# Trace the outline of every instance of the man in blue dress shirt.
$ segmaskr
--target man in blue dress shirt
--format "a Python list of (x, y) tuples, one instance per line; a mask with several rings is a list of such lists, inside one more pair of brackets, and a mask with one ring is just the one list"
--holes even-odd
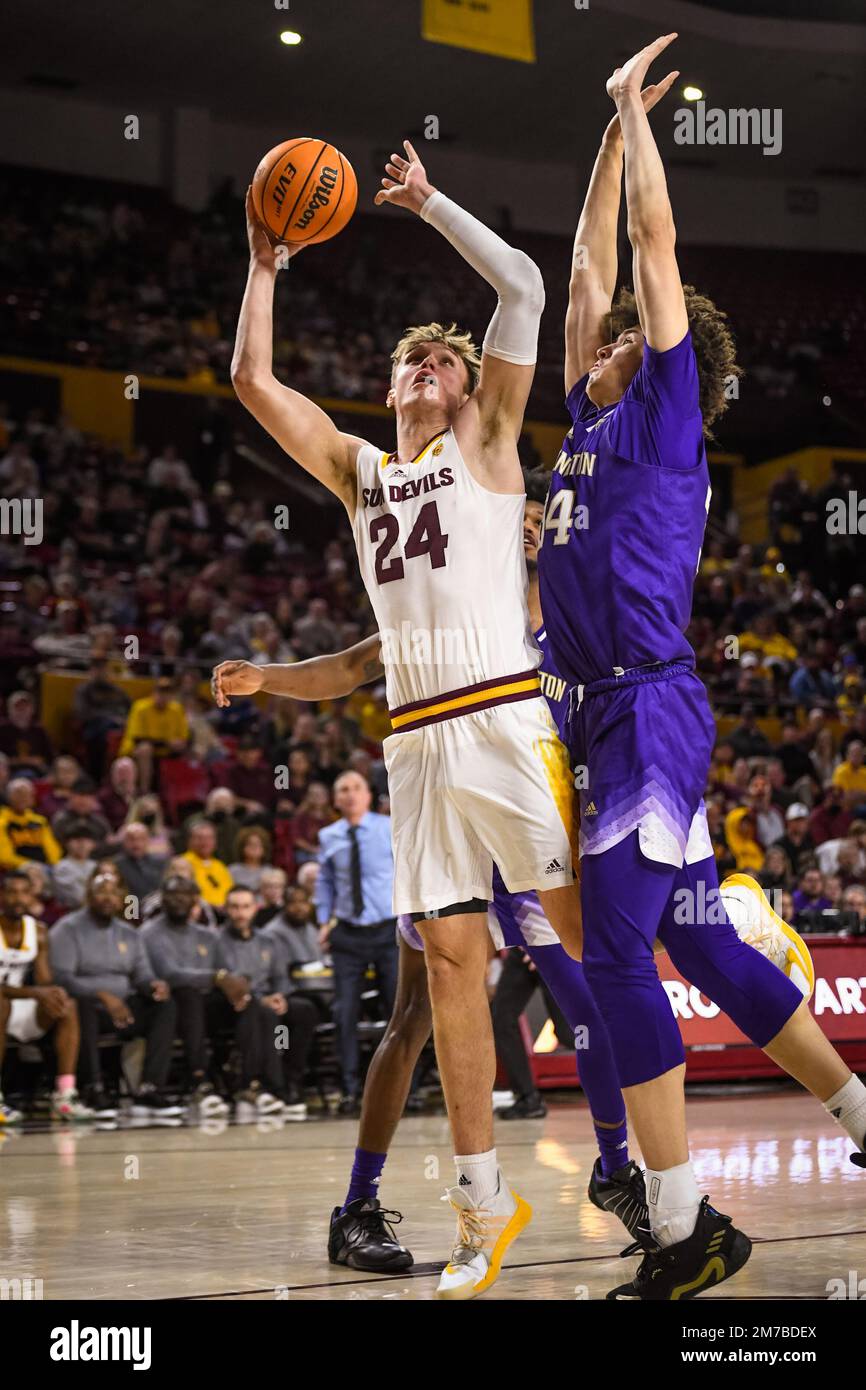
[(396, 991), (398, 960), (392, 899), (393, 859), (389, 818), (371, 811), (371, 790), (365, 778), (355, 771), (343, 773), (334, 784), (334, 805), (341, 814), (341, 820), (319, 832), (319, 874), (314, 895), (318, 922), (324, 930), (333, 963), (335, 991), (335, 1011), (343, 1092), (340, 1114), (358, 1113), (359, 1065), (357, 1030), (361, 995), (367, 966), (375, 966), (386, 1016), (391, 1013)]

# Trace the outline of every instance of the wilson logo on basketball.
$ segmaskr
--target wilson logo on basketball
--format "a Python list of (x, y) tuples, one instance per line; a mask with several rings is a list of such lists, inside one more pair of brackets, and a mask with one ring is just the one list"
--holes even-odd
[(272, 191), (272, 195), (274, 202), (280, 211), (287, 191), (291, 185), (296, 175), (296, 169), (294, 165), (288, 164), (285, 171), (280, 177), (279, 181)]
[(313, 217), (316, 210), (323, 207), (327, 207), (338, 180), (339, 170), (326, 165), (321, 171), (319, 181), (313, 194), (309, 200), (301, 217), (294, 225), (297, 230), (304, 230)]

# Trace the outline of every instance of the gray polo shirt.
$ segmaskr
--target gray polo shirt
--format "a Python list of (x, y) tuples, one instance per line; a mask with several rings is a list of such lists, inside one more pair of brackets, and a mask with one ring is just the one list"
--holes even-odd
[(99, 992), (109, 992), (124, 999), (136, 990), (148, 993), (150, 982), (157, 978), (147, 955), (140, 931), (117, 918), (113, 918), (107, 926), (102, 926), (86, 907), (62, 917), (48, 932), (49, 955), (55, 982), (76, 997), (92, 996)]
[(160, 913), (145, 924), (140, 931), (147, 955), (154, 967), (157, 977), (167, 982), (172, 989), (189, 987), (208, 992), (213, 986), (214, 973), (220, 968), (217, 963), (218, 935), (213, 929), (191, 922), (178, 926), (172, 925), (164, 914)]
[(272, 939), (267, 938), (263, 931), (255, 932), (245, 940), (228, 925), (219, 931), (217, 950), (217, 968), (225, 968), (231, 973), (246, 977), (250, 984), (250, 992), (256, 997), (283, 992), (279, 956)]

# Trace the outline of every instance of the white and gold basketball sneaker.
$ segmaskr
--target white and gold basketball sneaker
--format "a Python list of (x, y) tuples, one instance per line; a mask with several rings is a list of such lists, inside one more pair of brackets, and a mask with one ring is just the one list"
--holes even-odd
[(506, 1250), (532, 1219), (532, 1207), (505, 1184), (500, 1170), (497, 1192), (481, 1206), (473, 1206), (465, 1191), (459, 1187), (449, 1188), (442, 1200), (449, 1200), (457, 1215), (457, 1238), (450, 1261), (442, 1272), (436, 1294), (438, 1299), (465, 1300), (474, 1298), (490, 1287), (497, 1279)]
[(728, 916), (741, 940), (756, 949), (786, 974), (808, 1000), (815, 990), (815, 970), (809, 950), (801, 936), (775, 912), (761, 886), (756, 880), (746, 873), (735, 873), (728, 876), (720, 886), (721, 896)]

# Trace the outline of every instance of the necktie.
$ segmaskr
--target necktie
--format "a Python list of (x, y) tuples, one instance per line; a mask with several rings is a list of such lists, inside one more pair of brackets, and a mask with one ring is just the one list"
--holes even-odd
[(364, 910), (364, 902), (362, 888), (360, 851), (358, 839), (358, 826), (350, 826), (349, 831), (351, 846), (351, 878), (353, 901), (353, 910), (356, 918), (360, 918)]

